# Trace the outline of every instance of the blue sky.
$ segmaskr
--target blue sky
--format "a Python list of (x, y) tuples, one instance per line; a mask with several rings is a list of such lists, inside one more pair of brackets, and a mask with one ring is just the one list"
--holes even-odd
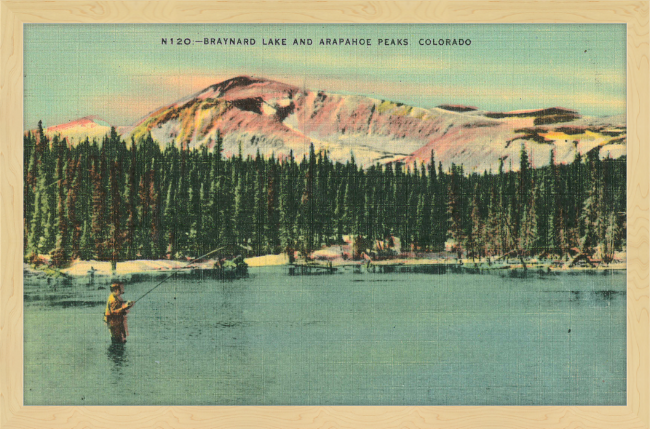
[[(116, 24), (93, 25), (75, 24), (26, 24), (24, 42), (25, 129), (34, 128), (40, 118), (47, 127), (90, 115), (96, 115), (115, 125), (129, 125), (158, 107), (173, 102), (210, 85), (237, 75), (250, 75), (270, 78), (316, 90), (367, 95), (427, 108), (442, 104), (465, 104), (494, 112), (559, 106), (578, 110), (582, 115), (601, 116), (624, 114), (626, 110), (626, 29), (624, 25), (530, 25), (526, 24), (470, 25), (334, 25)], [(180, 46), (169, 44), (170, 37), (194, 40), (223, 37), (255, 39), (255, 46), (206, 46), (201, 43)], [(323, 46), (318, 43), (325, 38), (370, 39), (371, 46)], [(470, 45), (433, 46), (419, 43), (439, 39), (472, 40)], [(312, 46), (292, 46), (293, 38), (312, 39)], [(268, 45), (268, 38), (287, 38), (287, 46)], [(378, 45), (378, 39), (394, 39), (396, 45)], [(397, 45), (397, 39), (408, 39), (408, 46)], [(168, 45), (161, 44), (166, 36)]]

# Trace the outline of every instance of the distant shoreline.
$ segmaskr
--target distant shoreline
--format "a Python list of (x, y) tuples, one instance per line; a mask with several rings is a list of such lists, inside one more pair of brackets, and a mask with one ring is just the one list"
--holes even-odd
[[(534, 259), (527, 261), (525, 269), (520, 261), (512, 259), (508, 262), (494, 261), (490, 263), (485, 259), (480, 260), (464, 259), (460, 260), (454, 259), (398, 258), (374, 261), (364, 260), (348, 260), (340, 259), (329, 261), (320, 260), (314, 261), (299, 260), (294, 263), (290, 263), (287, 256), (283, 255), (268, 255), (244, 259), (249, 267), (265, 267), (276, 266), (297, 267), (309, 270), (324, 268), (338, 269), (347, 267), (352, 268), (367, 268), (375, 267), (381, 269), (404, 267), (428, 267), (443, 266), (451, 268), (462, 268), (470, 270), (493, 271), (516, 270), (536, 272), (549, 272), (562, 273), (592, 271), (619, 271), (626, 270), (627, 266), (626, 261), (607, 264), (601, 264), (595, 267), (587, 266), (579, 266), (569, 267), (567, 263), (562, 266), (558, 266), (548, 262)], [(122, 277), (134, 274), (144, 274), (165, 275), (177, 272), (194, 272), (198, 270), (212, 270), (216, 260), (208, 260), (192, 264), (188, 262), (172, 260), (138, 260), (117, 262), (116, 270), (112, 272), (110, 262), (92, 260), (88, 261), (76, 260), (68, 267), (60, 269), (47, 268), (43, 269), (35, 268), (28, 264), (24, 264), (24, 277), (42, 277), (89, 278), (94, 277), (103, 278)]]

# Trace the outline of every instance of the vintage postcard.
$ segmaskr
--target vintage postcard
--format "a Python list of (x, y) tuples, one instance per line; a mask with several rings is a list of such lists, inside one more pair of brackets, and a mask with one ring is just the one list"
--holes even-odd
[(184, 24), (24, 24), (24, 405), (626, 405), (627, 148), (625, 24), (374, 25)]

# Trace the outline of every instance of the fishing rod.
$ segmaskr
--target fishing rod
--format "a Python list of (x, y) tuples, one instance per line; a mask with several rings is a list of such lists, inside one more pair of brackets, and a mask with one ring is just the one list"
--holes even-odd
[(47, 188), (56, 184), (65, 179), (60, 179), (52, 183), (49, 183), (51, 184), (44, 186)]
[[(142, 299), (162, 284), (169, 279), (175, 275), (176, 275), (176, 271), (161, 281), (151, 289), (139, 298), (134, 301), (133, 300), (133, 304)], [(185, 268), (202, 259), (226, 247), (227, 246), (223, 246), (221, 247), (216, 249), (191, 261), (190, 262), (189, 264), (181, 268)]]
[[(60, 182), (61, 181), (66, 179), (67, 178), (63, 178), (49, 184), (45, 185), (45, 188), (49, 188), (49, 187), (54, 185)], [(86, 169), (82, 171), (92, 172), (92, 169)]]

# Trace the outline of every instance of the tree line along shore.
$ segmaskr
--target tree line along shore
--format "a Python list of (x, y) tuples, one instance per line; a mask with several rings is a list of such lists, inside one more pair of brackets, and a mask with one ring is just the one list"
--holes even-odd
[(533, 169), (525, 145), (521, 146), (518, 172), (502, 161), (498, 170), (467, 174), (460, 164), (444, 168), (432, 151), (429, 163), (407, 165), (397, 162), (360, 167), (352, 154), (346, 164), (331, 161), (326, 151), (315, 151), (312, 144), (308, 157), (263, 157), (223, 156), (222, 140), (218, 135), (211, 148), (190, 149), (169, 145), (163, 149), (150, 135), (126, 142), (114, 129), (99, 141), (86, 139), (74, 145), (59, 136), (47, 137), (40, 123), (37, 130), (24, 135), (24, 256), (27, 263), (63, 268), (78, 260), (109, 261), (113, 266), (122, 261), (163, 259), (185, 261), (219, 248), (219, 257), (300, 254), (307, 257), (320, 249), (345, 244), (344, 237), (355, 237), (349, 258), (369, 257), (376, 260), (447, 251), (463, 261), (536, 258), (559, 261), (579, 258), (611, 264), (626, 245), (626, 158), (600, 159), (597, 149), (576, 157), (569, 165), (556, 164), (554, 151), (550, 151), (549, 165)]

